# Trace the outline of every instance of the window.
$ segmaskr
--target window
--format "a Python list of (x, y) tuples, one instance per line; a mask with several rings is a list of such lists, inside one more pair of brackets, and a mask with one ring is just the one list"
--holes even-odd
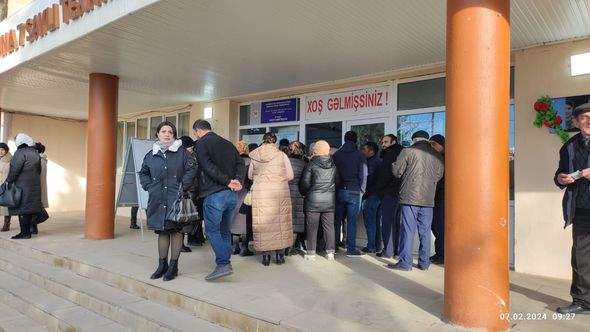
[(125, 150), (125, 143), (124, 139), (125, 133), (125, 122), (118, 122), (117, 125), (117, 157), (116, 162), (117, 168), (123, 167), (122, 166), (122, 162)]
[(177, 119), (175, 115), (173, 116), (166, 116), (165, 121), (171, 122), (175, 126), (177, 126)]
[(243, 140), (250, 144), (254, 143), (260, 145), (263, 137), (266, 132), (266, 127), (259, 127), (261, 128), (241, 129), (240, 132), (240, 140)]
[(423, 113), (419, 114), (398, 116), (398, 141), (404, 146), (410, 146), (412, 141), (411, 137), (416, 131), (423, 130), (427, 132), (431, 136), (437, 134), (445, 135), (445, 124), (446, 126), (445, 112), (432, 112), (428, 113)]
[(276, 134), (277, 138), (277, 142), (278, 142), (282, 139), (286, 139), (290, 142), (297, 141), (299, 140), (299, 125), (294, 125), (296, 126), (292, 126), (274, 127), (270, 128), (270, 131)]
[(142, 118), (137, 120), (137, 137), (143, 139), (147, 139), (148, 137), (148, 119), (146, 118)]
[(130, 138), (134, 138), (137, 137), (136, 132), (136, 124), (133, 120), (132, 122), (128, 122), (126, 123), (127, 129), (126, 133), (127, 135), (127, 139), (124, 141), (128, 141)]
[(240, 126), (246, 126), (250, 124), (250, 109), (251, 109), (250, 105), (241, 105), (239, 110)]
[(149, 139), (155, 139), (157, 133), (157, 129), (158, 125), (162, 122), (162, 116), (157, 116), (155, 117), (151, 117), (150, 120), (150, 130)]
[(440, 78), (404, 83), (398, 84), (398, 109), (399, 111), (420, 109), (432, 107), (445, 106), (445, 77)]
[(190, 116), (190, 112), (183, 112), (185, 113), (180, 113), (178, 116), (178, 135), (181, 136), (190, 136), (191, 131)]
[(340, 147), (342, 144), (342, 122), (329, 122), (327, 123), (308, 124), (305, 128), (306, 132), (306, 140), (305, 145), (309, 148), (311, 144), (319, 140), (324, 140), (328, 142), (331, 147)]

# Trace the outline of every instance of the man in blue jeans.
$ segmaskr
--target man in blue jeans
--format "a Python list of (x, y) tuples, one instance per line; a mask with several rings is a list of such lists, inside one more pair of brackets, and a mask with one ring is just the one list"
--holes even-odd
[(237, 203), (237, 192), (241, 190), (243, 181), (246, 173), (244, 162), (232, 143), (217, 135), (211, 131), (211, 125), (206, 120), (197, 120), (193, 125), (193, 131), (198, 139), (195, 145), (198, 164), (199, 196), (204, 199), (203, 206), (205, 221), (206, 234), (216, 255), (216, 269), (204, 279), (210, 281), (233, 274), (230, 258), (232, 252), (231, 233), (231, 224), (233, 217), (233, 213)]
[(399, 253), (400, 261), (395, 264), (388, 264), (388, 268), (407, 271), (412, 269), (412, 261), (413, 244), (416, 228), (418, 229), (420, 243), (418, 268), (422, 270), (428, 270), (430, 263), (431, 229), (435, 193), (437, 182), (443, 177), (444, 167), (442, 155), (432, 148), (428, 140), (429, 134), (424, 131), (417, 131), (412, 137), (413, 145), (402, 151), (392, 167), (392, 172), (395, 177), (401, 178), (400, 198), (401, 212), (400, 244)]
[(381, 245), (381, 222), (380, 199), (377, 193), (377, 169), (379, 168), (381, 161), (377, 155), (378, 151), (378, 145), (374, 142), (366, 142), (362, 148), (362, 152), (366, 159), (368, 173), (367, 174), (367, 182), (365, 194), (363, 196), (362, 208), (363, 212), (363, 217), (367, 235), (367, 246), (361, 250), (366, 253), (376, 253)]
[(357, 222), (357, 218), (360, 210), (361, 198), (361, 194), (365, 192), (366, 184), (367, 165), (365, 158), (357, 146), (357, 133), (350, 131), (345, 134), (343, 146), (334, 154), (333, 159), (339, 173), (340, 179), (339, 185), (337, 188), (337, 201), (335, 215), (335, 238), (337, 243), (341, 237), (341, 228), (342, 220), (346, 217), (347, 231), (347, 235), (346, 245), (348, 257), (360, 257), (363, 253), (356, 248)]

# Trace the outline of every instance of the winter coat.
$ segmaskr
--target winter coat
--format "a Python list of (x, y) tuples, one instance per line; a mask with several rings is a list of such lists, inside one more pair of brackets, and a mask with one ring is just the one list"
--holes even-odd
[[(561, 189), (565, 189), (564, 196), (562, 202), (562, 209), (564, 222), (564, 228), (572, 224), (575, 217), (577, 192), (579, 186), (578, 182), (565, 186), (560, 185), (557, 181), (558, 175), (562, 173), (569, 174), (576, 171), (574, 164), (574, 158), (576, 151), (576, 140), (582, 139), (582, 135), (579, 133), (569, 139), (561, 148), (559, 152), (560, 157), (558, 167), (555, 173), (554, 180), (555, 184)], [(590, 165), (590, 159), (587, 164)]]
[(366, 184), (367, 168), (366, 159), (355, 143), (351, 142), (345, 142), (341, 148), (333, 155), (333, 160), (338, 170), (340, 177), (340, 182), (337, 190), (343, 190), (354, 191), (364, 193), (366, 188)]
[[(444, 196), (445, 198), (444, 192), (445, 194), (444, 186), (445, 188), (445, 183), (444, 172), (442, 177), (437, 184), (435, 198), (435, 202), (445, 201), (444, 200)], [(443, 160), (443, 164), (444, 162), (445, 156), (443, 151), (442, 156)]]
[[(4, 157), (0, 158), (0, 183), (4, 183), (8, 175), (10, 166), (10, 162), (12, 158), (12, 153), (11, 155), (9, 151)], [(10, 216), (9, 211), (7, 207), (0, 207), (0, 216)]]
[(244, 179), (239, 176), (245, 175), (245, 168), (244, 163), (237, 150), (233, 144), (227, 140), (212, 132), (208, 133), (196, 141), (194, 148), (195, 148), (199, 165), (199, 183), (200, 197), (203, 198), (220, 191), (229, 190), (228, 185), (232, 179), (238, 179), (242, 184)]
[(304, 207), (304, 212), (314, 212), (318, 213), (325, 212), (334, 212), (336, 204), (336, 188), (339, 177), (337, 169), (331, 157), (329, 156), (317, 156), (312, 158), (310, 162), (306, 165), (299, 182), (299, 189), (301, 194), (305, 196)]
[(301, 233), (305, 232), (305, 214), (303, 209), (304, 205), (304, 197), (300, 194), (299, 187), (299, 181), (301, 177), (303, 171), (307, 163), (302, 157), (292, 157), (288, 159), (290, 160), (294, 176), (292, 180), (289, 181), (289, 186), (291, 197), (292, 213), (293, 231), (296, 233)]
[[(243, 185), (242, 190), (238, 192), (238, 198), (235, 210), (234, 209), (233, 221), (231, 227), (231, 233), (233, 234), (242, 235), (247, 233), (246, 222), (246, 215), (239, 213), (240, 207), (242, 206), (244, 199), (247, 194), (249, 190), (246, 185)], [(246, 167), (249, 167), (251, 161), (248, 156), (242, 156), (242, 158)], [(245, 174), (241, 176), (245, 177)]]
[(43, 208), (41, 200), (41, 181), (40, 177), (41, 171), (41, 158), (36, 148), (22, 144), (16, 151), (10, 163), (10, 167), (6, 182), (15, 183), (18, 187), (22, 189), (22, 197), (20, 206), (13, 208), (9, 208), (10, 215), (20, 215), (37, 214), (42, 212)]
[(400, 187), (401, 182), (399, 178), (394, 177), (392, 173), (392, 165), (397, 159), (403, 148), (400, 144), (396, 144), (391, 146), (386, 149), (382, 150), (382, 161), (377, 171), (377, 182), (376, 187), (378, 194), (383, 195), (388, 194), (399, 195)]
[(402, 150), (397, 160), (392, 166), (392, 172), (395, 177), (401, 178), (400, 200), (400, 204), (427, 207), (434, 207), (434, 199), (437, 183), (442, 177), (444, 173), (444, 165), (442, 155), (432, 148), (428, 141), (419, 141), (410, 147)]
[(146, 154), (139, 174), (141, 187), (149, 194), (147, 209), (147, 223), (148, 229), (157, 231), (172, 230), (179, 230), (185, 225), (180, 225), (170, 220), (167, 220), (168, 212), (173, 208), (174, 202), (178, 197), (181, 187), (183, 191), (189, 190), (193, 184), (196, 171), (194, 156), (182, 148), (182, 141), (176, 140), (164, 156), (156, 142), (152, 150)]
[(251, 163), (249, 169), (249, 177), (253, 180), (252, 193), (252, 203), (254, 246), (255, 250), (259, 252), (284, 249), (293, 245), (292, 207), (288, 181), (293, 179), (293, 172), (288, 157), (273, 144), (263, 144), (258, 148), (250, 153)]
[(48, 162), (47, 157), (45, 154), (40, 154), (41, 160), (41, 197), (42, 203), (44, 208), (48, 208), (49, 206), (48, 202), (47, 181), (47, 166)]
[(381, 161), (378, 156), (374, 156), (366, 159), (367, 167), (367, 183), (364, 198), (377, 194), (377, 171), (381, 165)]

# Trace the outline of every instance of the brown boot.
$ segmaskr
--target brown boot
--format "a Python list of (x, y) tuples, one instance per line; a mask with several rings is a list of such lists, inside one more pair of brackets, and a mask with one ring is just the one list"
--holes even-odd
[(11, 217), (9, 216), (5, 216), (4, 220), (4, 224), (0, 232), (5, 232), (10, 230), (10, 223)]

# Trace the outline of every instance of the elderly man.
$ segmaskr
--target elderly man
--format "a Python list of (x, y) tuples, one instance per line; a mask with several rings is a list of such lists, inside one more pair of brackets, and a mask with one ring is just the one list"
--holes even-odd
[(406, 271), (410, 271), (412, 267), (412, 257), (413, 243), (416, 227), (418, 230), (420, 243), (418, 268), (422, 270), (428, 270), (430, 263), (431, 228), (436, 187), (437, 183), (443, 176), (444, 166), (441, 154), (434, 150), (428, 140), (429, 134), (424, 131), (418, 131), (412, 135), (413, 145), (402, 151), (396, 161), (392, 166), (393, 175), (401, 179), (400, 199), (401, 211), (401, 225), (399, 262), (395, 264), (388, 264), (389, 268)]
[(572, 277), (572, 282), (570, 291), (573, 301), (571, 305), (556, 309), (561, 314), (575, 314), (590, 313), (590, 143), (590, 103), (586, 103), (575, 108), (572, 115), (574, 126), (580, 129), (580, 133), (575, 135), (564, 144), (560, 150), (559, 166), (555, 174), (554, 181), (559, 188), (566, 189), (563, 201), (563, 213), (566, 227), (573, 223), (573, 244), (571, 253)]

